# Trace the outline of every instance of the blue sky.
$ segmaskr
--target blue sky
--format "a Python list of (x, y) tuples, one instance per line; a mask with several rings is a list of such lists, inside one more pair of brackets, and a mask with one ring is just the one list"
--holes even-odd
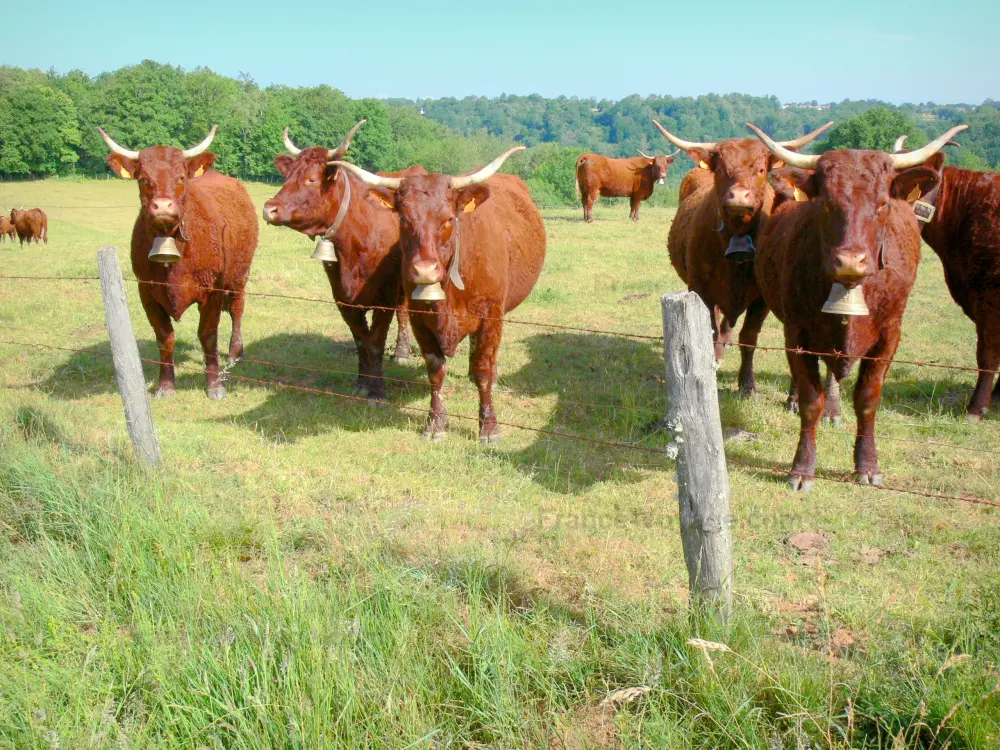
[[(628, 2), (489, 0), (430, 2), (393, 0), (265, 2), (194, 2), (190, 0), (86, 3), (79, 0), (3, 1), (1, 62), (16, 66), (83, 70), (93, 75), (149, 58), (189, 69), (203, 64), (226, 76), (247, 70), (260, 84), (312, 85), (327, 83), (354, 97), (427, 97), (540, 93), (619, 98), (633, 93), (683, 95), (734, 92), (777, 95), (784, 102), (876, 98), (894, 102), (980, 103), (984, 98), (1000, 98), (1000, 0), (954, 0), (944, 3), (927, 0), (839, 0), (817, 3), (632, 0)], [(37, 33), (12, 32), (30, 27)]]

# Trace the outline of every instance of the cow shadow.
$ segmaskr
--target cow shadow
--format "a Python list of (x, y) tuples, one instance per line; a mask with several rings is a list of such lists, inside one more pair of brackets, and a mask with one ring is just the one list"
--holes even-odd
[[(528, 447), (517, 451), (498, 451), (498, 456), (543, 487), (561, 493), (575, 493), (604, 481), (641, 482), (644, 470), (673, 467), (666, 453), (669, 436), (661, 423), (666, 407), (663, 391), (662, 356), (652, 343), (623, 337), (573, 333), (545, 333), (532, 336), (522, 341), (529, 351), (529, 363), (511, 375), (500, 377), (499, 421), (523, 425), (540, 431)], [(542, 422), (527, 416), (519, 404), (511, 410), (511, 398), (556, 396), (556, 402)], [(508, 435), (519, 430), (509, 426), (501, 428)]]

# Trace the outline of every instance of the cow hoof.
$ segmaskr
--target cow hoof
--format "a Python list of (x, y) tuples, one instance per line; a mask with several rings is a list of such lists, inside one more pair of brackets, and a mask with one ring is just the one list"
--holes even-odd
[(480, 444), (488, 446), (498, 446), (501, 442), (501, 435), (499, 432), (495, 432), (487, 435), (480, 435), (479, 440)]
[(800, 475), (790, 475), (788, 481), (790, 489), (807, 495), (811, 490), (815, 481)]
[(351, 393), (353, 395), (368, 398), (368, 387), (359, 381), (352, 386)]
[(756, 388), (752, 385), (748, 387), (741, 385), (738, 390), (738, 395), (743, 398), (747, 398), (753, 396), (756, 392)]
[(214, 400), (218, 400), (224, 398), (226, 395), (226, 390), (221, 384), (216, 386), (207, 388), (206, 394), (209, 399)]
[(880, 487), (883, 485), (883, 478), (881, 473), (877, 470), (872, 472), (866, 472), (856, 473), (857, 481), (860, 485)]
[(966, 423), (974, 424), (979, 423), (983, 415), (971, 412), (967, 412), (965, 419)]
[(389, 405), (385, 395), (376, 396), (370, 394), (368, 401), (369, 406), (374, 409), (384, 409)]
[(161, 387), (156, 390), (154, 394), (154, 398), (161, 399), (168, 398), (176, 394), (176, 390), (173, 388), (165, 388)]
[(799, 404), (797, 400), (788, 399), (785, 405), (786, 410), (794, 414), (799, 414)]
[(839, 416), (829, 417), (823, 416), (822, 421), (823, 425), (832, 427), (837, 428), (842, 425), (842, 418)]
[(410, 360), (412, 355), (410, 353), (406, 352), (401, 353), (397, 352), (392, 356), (392, 361), (397, 364), (406, 364)]
[(448, 435), (448, 430), (434, 429), (429, 427), (422, 433), (422, 439), (426, 441), (436, 442), (440, 442), (446, 439)]

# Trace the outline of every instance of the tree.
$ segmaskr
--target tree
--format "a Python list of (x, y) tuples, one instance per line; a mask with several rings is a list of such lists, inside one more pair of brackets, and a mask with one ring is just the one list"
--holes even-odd
[(926, 139), (909, 116), (902, 112), (879, 106), (867, 110), (861, 114), (844, 121), (833, 128), (818, 150), (851, 149), (858, 149), (890, 151), (898, 137), (903, 134), (910, 136), (906, 146), (911, 148), (921, 145)]

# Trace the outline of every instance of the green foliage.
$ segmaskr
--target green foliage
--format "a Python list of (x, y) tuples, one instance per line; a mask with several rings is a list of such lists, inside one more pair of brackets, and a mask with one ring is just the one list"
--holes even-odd
[(826, 140), (821, 146), (822, 150), (847, 149), (861, 149), (891, 151), (896, 139), (903, 134), (910, 136), (905, 146), (912, 148), (920, 146), (925, 139), (917, 128), (912, 118), (905, 113), (878, 106), (840, 123), (831, 130)]

